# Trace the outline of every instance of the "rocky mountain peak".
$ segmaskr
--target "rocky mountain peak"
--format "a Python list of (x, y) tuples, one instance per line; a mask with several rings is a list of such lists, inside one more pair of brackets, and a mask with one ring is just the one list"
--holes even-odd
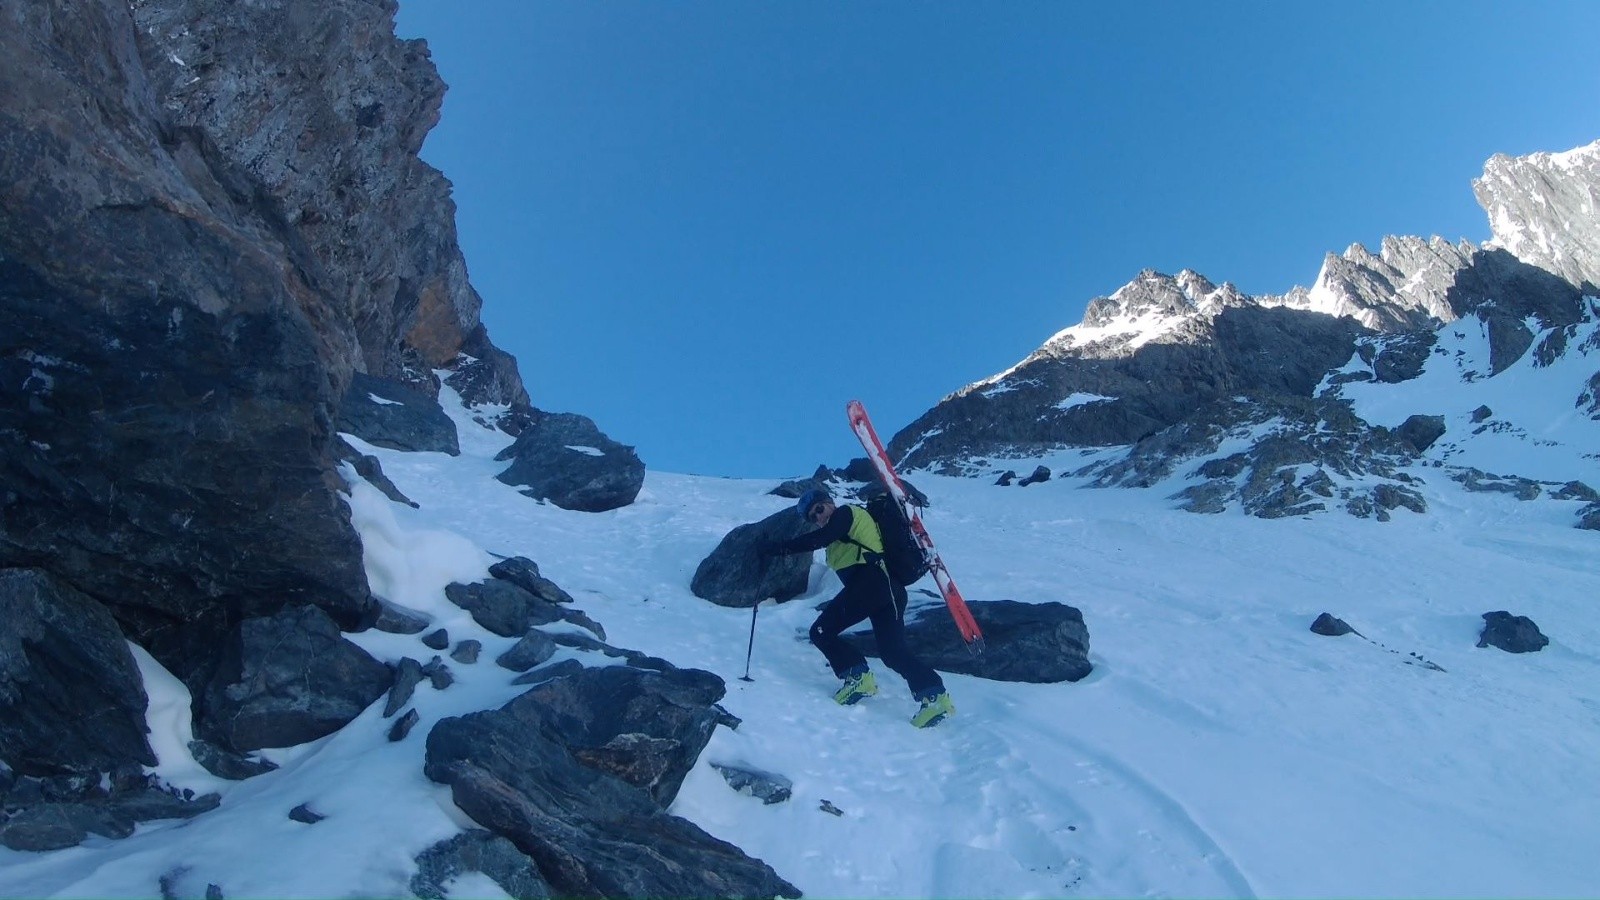
[(1592, 293), (1600, 283), (1600, 140), (1587, 145), (1559, 153), (1541, 152), (1519, 157), (1497, 154), (1487, 161), (1482, 177), (1473, 181), (1475, 196), (1488, 214), (1493, 236), (1490, 246), (1504, 249), (1519, 259), (1550, 272)]
[[(1203, 460), (1227, 439), (1273, 440), (1270, 452), (1238, 454), (1211, 467), (1205, 500), (1188, 508), (1217, 512), (1221, 503), (1238, 501), (1260, 516), (1313, 507), (1338, 478), (1396, 475), (1429, 440), (1395, 441), (1388, 432), (1400, 422), (1367, 423), (1344, 407), (1339, 385), (1347, 381), (1395, 385), (1419, 377), (1441, 350), (1447, 325), (1461, 364), (1460, 379), (1487, 379), (1523, 363), (1534, 345), (1540, 366), (1549, 366), (1565, 346), (1583, 346), (1584, 301), (1600, 262), (1600, 230), (1592, 213), (1600, 197), (1600, 143), (1568, 153), (1492, 159), (1476, 189), (1496, 226), (1496, 245), (1409, 236), (1386, 236), (1375, 253), (1359, 242), (1326, 257), (1313, 286), (1255, 298), (1187, 269), (1174, 276), (1147, 269), (1109, 296), (1091, 300), (1081, 323), (1061, 330), (1017, 365), (949, 396), (892, 438), (888, 449), (906, 468), (925, 467), (948, 474), (986, 474), (1066, 450), (1124, 448), (1098, 454), (1097, 484), (1149, 487), (1175, 474), (1179, 461)], [(1286, 463), (1320, 467), (1313, 490), (1278, 491)], [(1387, 483), (1383, 497), (1368, 496), (1372, 485), (1351, 487), (1349, 509), (1388, 509), (1401, 488)], [(1575, 409), (1591, 411), (1597, 376), (1587, 381)], [(1248, 468), (1254, 481), (1242, 491), (1233, 479)]]

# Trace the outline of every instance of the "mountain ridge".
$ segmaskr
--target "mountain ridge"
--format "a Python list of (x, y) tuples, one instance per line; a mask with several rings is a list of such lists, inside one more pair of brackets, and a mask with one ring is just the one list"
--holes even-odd
[[(1483, 246), (1439, 238), (1386, 236), (1375, 254), (1359, 243), (1327, 256), (1312, 287), (1253, 297), (1187, 269), (1173, 276), (1147, 269), (1112, 294), (1091, 300), (1080, 323), (1059, 331), (1015, 366), (953, 392), (890, 439), (889, 450), (906, 468), (978, 475), (1000, 471), (996, 458), (1015, 464), (1070, 448), (1122, 448), (1122, 463), (1144, 460), (1177, 438), (1167, 430), (1204, 423), (1227, 430), (1252, 418), (1233, 398), (1254, 396), (1270, 407), (1319, 405), (1321, 428), (1346, 429), (1359, 444), (1388, 445), (1383, 435), (1356, 436), (1387, 427), (1332, 409), (1339, 392), (1317, 391), (1324, 379), (1363, 355), (1372, 366), (1365, 378), (1393, 385), (1419, 376), (1440, 330), (1466, 317), (1482, 321), (1487, 334), (1486, 378), (1505, 371), (1553, 332), (1580, 325), (1592, 315), (1582, 297), (1593, 294), (1600, 226), (1578, 217), (1600, 197), (1600, 141), (1565, 153), (1493, 158), (1473, 186), (1497, 231)], [(1573, 386), (1575, 409), (1594, 389)], [(1567, 352), (1542, 343), (1542, 354)], [(1411, 446), (1414, 462), (1427, 448)]]

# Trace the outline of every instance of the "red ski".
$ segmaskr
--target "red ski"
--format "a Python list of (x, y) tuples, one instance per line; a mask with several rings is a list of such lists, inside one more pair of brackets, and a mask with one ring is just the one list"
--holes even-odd
[(852, 400), (847, 407), (851, 426), (885, 485), (904, 515), (930, 563), (930, 570), (960, 633), (969, 651), (975, 655), (982, 652), (984, 646), (982, 634), (965, 601), (937, 552), (916, 508), (910, 503), (905, 487), (894, 470), (883, 445), (879, 439), (863, 406), (858, 400)]

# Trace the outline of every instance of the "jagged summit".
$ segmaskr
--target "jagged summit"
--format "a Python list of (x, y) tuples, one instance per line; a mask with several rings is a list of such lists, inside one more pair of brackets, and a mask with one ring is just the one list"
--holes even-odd
[(1593, 293), (1600, 284), (1600, 156), (1600, 140), (1560, 153), (1541, 152), (1519, 157), (1497, 154), (1486, 163), (1483, 176), (1472, 183), (1475, 195), (1489, 217), (1493, 237), (1489, 243)]
[[(996, 470), (993, 461), (1035, 459), (1073, 448), (1124, 448), (1120, 463), (1100, 455), (1097, 484), (1147, 487), (1182, 475), (1175, 463), (1218, 453), (1222, 434), (1254, 434), (1250, 441), (1278, 441), (1276, 450), (1221, 467), (1254, 480), (1300, 477), (1283, 466), (1308, 464), (1340, 473), (1388, 478), (1416, 459), (1431, 441), (1393, 441), (1387, 431), (1402, 421), (1368, 421), (1352, 412), (1342, 392), (1325, 389), (1330, 372), (1387, 386), (1428, 376), (1469, 382), (1500, 376), (1533, 351), (1547, 367), (1559, 356), (1593, 352), (1587, 295), (1600, 295), (1600, 227), (1592, 213), (1600, 196), (1600, 142), (1571, 152), (1491, 159), (1474, 188), (1495, 226), (1495, 239), (1484, 246), (1436, 237), (1386, 236), (1375, 253), (1358, 243), (1326, 257), (1315, 283), (1278, 295), (1251, 296), (1188, 269), (1171, 276), (1147, 268), (1113, 294), (1090, 301), (1082, 322), (1058, 332), (1015, 366), (954, 392), (894, 437), (889, 448), (904, 467), (981, 475)], [(1590, 421), (1600, 376), (1590, 372), (1561, 390), (1564, 403)], [(1213, 496), (1189, 507), (1213, 512), (1245, 496), (1209, 475)], [(1292, 494), (1260, 489), (1250, 511), (1297, 509), (1307, 504), (1277, 501)], [(1472, 359), (1471, 365), (1443, 376), (1428, 360), (1445, 352)], [(1495, 427), (1531, 436), (1540, 427), (1529, 420)], [(1444, 330), (1466, 319), (1465, 330)], [(1503, 389), (1496, 408), (1507, 409)], [(1369, 497), (1354, 507), (1373, 508)]]

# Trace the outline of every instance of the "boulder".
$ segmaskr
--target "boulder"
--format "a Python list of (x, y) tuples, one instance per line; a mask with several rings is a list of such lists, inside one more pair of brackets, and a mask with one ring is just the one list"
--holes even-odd
[[(1075, 682), (1089, 675), (1093, 668), (1088, 658), (1089, 636), (1080, 610), (1058, 602), (1032, 603), (1003, 600), (967, 602), (984, 635), (985, 651), (975, 656), (968, 650), (943, 604), (907, 611), (906, 636), (913, 653), (937, 670), (1001, 681), (1037, 683)], [(845, 639), (869, 656), (878, 656), (876, 644), (869, 631), (845, 634)]]
[(403, 657), (395, 668), (395, 676), (392, 684), (389, 688), (383, 714), (385, 718), (391, 717), (409, 703), (416, 687), (423, 680), (424, 675), (421, 663), (411, 657)]
[(529, 857), (555, 896), (650, 896), (798, 897), (800, 892), (763, 863), (664, 810), (711, 735), (717, 719), (714, 705), (723, 693), (722, 681), (709, 673), (680, 670), (664, 673), (613, 665), (547, 680), (499, 709), (441, 720), (428, 735), (425, 771), (429, 778), (449, 786), (456, 805), (476, 822), (508, 840)]
[(476, 622), (493, 633), (503, 637), (522, 637), (535, 625), (545, 625), (560, 621), (567, 621), (590, 630), (603, 639), (604, 631), (582, 612), (559, 606), (509, 581), (491, 577), (486, 581), (469, 584), (452, 583), (446, 587), (446, 596), (453, 603), (468, 611)]
[(124, 636), (106, 607), (44, 572), (34, 569), (0, 569), (0, 760), (20, 774), (40, 774), (103, 771), (130, 764), (155, 765), (157, 761), (147, 739), (145, 712), (148, 703), (139, 671)]
[(1047, 481), (1051, 478), (1052, 474), (1051, 470), (1045, 466), (1041, 465), (1036, 467), (1033, 473), (1018, 482), (1018, 486), (1026, 486)]
[(337, 428), (340, 432), (349, 433), (375, 446), (404, 451), (428, 451), (459, 455), (458, 436), (454, 422), (444, 412), (436, 399), (397, 380), (377, 377), (357, 372), (352, 377), (340, 407)]
[(1419, 415), (1409, 416), (1395, 431), (1397, 436), (1411, 445), (1419, 453), (1428, 450), (1446, 431), (1445, 417), (1436, 415)]
[(568, 604), (573, 602), (571, 595), (550, 580), (541, 575), (538, 565), (530, 559), (519, 556), (503, 559), (490, 566), (489, 574), (494, 577), (511, 582), (549, 603)]
[(223, 653), (221, 665), (195, 701), (197, 735), (236, 751), (292, 746), (320, 738), (344, 726), (389, 689), (395, 678), (392, 670), (343, 637), (332, 619), (316, 607), (297, 607), (272, 616), (245, 620)]
[(757, 550), (765, 542), (790, 539), (810, 530), (811, 526), (799, 517), (792, 507), (786, 507), (758, 522), (739, 525), (729, 532), (697, 567), (690, 584), (691, 591), (697, 596), (722, 606), (748, 608), (766, 599), (788, 600), (805, 592), (811, 563), (810, 553), (763, 557)]
[(1319, 615), (1309, 628), (1312, 632), (1320, 635), (1337, 637), (1357, 632), (1343, 620), (1324, 612)]
[(1515, 616), (1504, 610), (1483, 613), (1485, 624), (1477, 644), (1477, 648), (1495, 647), (1511, 653), (1535, 652), (1548, 645), (1549, 640), (1531, 619), (1525, 616)]
[(633, 449), (605, 436), (589, 418), (575, 414), (533, 411), (531, 420), (511, 445), (496, 456), (497, 461), (511, 460), (511, 465), (495, 477), (505, 484), (524, 487), (523, 494), (569, 510), (600, 512), (627, 506), (634, 501), (643, 485), (645, 466)]
[(745, 766), (713, 763), (712, 767), (719, 773), (733, 790), (762, 800), (764, 804), (771, 805), (788, 801), (792, 795), (792, 781), (784, 776)]
[(444, 900), (451, 896), (451, 883), (463, 874), (475, 872), (487, 876), (507, 894), (517, 900), (542, 900), (556, 896), (530, 859), (506, 838), (481, 829), (470, 829), (447, 840), (434, 844), (416, 858), (417, 870), (409, 885), (411, 892), (424, 900)]
[(229, 780), (242, 780), (276, 770), (279, 765), (263, 758), (252, 757), (232, 751), (205, 740), (193, 740), (188, 743), (188, 750), (198, 763), (212, 775)]
[(524, 672), (542, 664), (550, 659), (557, 651), (557, 644), (551, 637), (537, 630), (531, 630), (512, 647), (495, 659), (496, 664), (504, 668), (518, 672)]

